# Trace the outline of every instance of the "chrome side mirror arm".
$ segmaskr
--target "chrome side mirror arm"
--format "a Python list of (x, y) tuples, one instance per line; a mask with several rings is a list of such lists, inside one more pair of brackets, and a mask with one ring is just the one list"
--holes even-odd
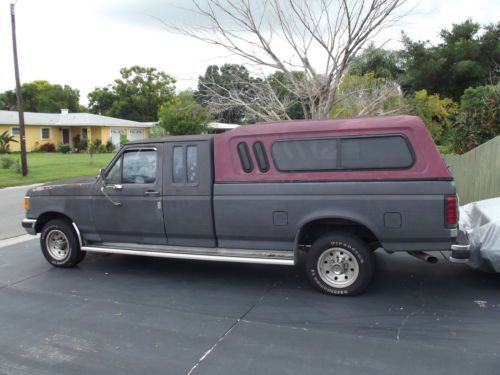
[[(105, 190), (107, 186), (105, 185), (103, 185), (100, 190), (107, 199), (116, 207), (118, 207), (122, 205), (121, 203), (113, 201), (113, 199), (107, 194)], [(117, 190), (121, 190), (122, 188), (122, 186), (120, 185), (116, 185), (113, 187)]]

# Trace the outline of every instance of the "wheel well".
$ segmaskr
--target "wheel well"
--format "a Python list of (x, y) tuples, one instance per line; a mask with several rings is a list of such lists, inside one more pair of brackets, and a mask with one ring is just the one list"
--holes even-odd
[(326, 219), (320, 219), (312, 221), (306, 224), (301, 228), (297, 242), (300, 248), (306, 249), (316, 241), (320, 237), (331, 232), (345, 232), (350, 233), (360, 238), (373, 250), (380, 247), (380, 242), (371, 230), (366, 226), (351, 220), (335, 218), (328, 218)]
[(67, 216), (61, 213), (57, 212), (46, 212), (39, 216), (36, 223), (35, 229), (37, 233), (41, 232), (46, 223), (54, 219), (62, 219), (66, 221), (71, 225), (73, 221)]

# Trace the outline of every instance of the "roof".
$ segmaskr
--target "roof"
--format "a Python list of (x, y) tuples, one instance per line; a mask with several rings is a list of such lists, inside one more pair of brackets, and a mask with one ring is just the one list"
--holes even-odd
[[(231, 182), (318, 181), (334, 181), (406, 179), (451, 179), (450, 174), (439, 153), (425, 125), (420, 118), (413, 116), (380, 116), (382, 117), (344, 119), (284, 121), (271, 123), (242, 126), (224, 133), (215, 135), (214, 140), (214, 150), (215, 180), (220, 183)], [(413, 166), (404, 169), (356, 170), (345, 170), (293, 171), (287, 172), (279, 171), (275, 166), (273, 160), (272, 147), (275, 141), (314, 138), (349, 137), (380, 135), (402, 134), (410, 143), (415, 155)], [(253, 145), (256, 141), (260, 141), (270, 161), (268, 171), (261, 171), (256, 167), (248, 173), (243, 170), (237, 151), (239, 142), (246, 142), (249, 148), (250, 158), (253, 165), (258, 166), (256, 155)]]
[(217, 137), (229, 137), (255, 135), (278, 134), (303, 133), (319, 131), (347, 131), (373, 129), (373, 130), (382, 129), (398, 128), (402, 126), (419, 127), (423, 125), (419, 117), (403, 115), (405, 116), (387, 116), (341, 119), (305, 120), (280, 121), (240, 126)]
[[(98, 126), (121, 127), (132, 127), (149, 128), (155, 125), (157, 122), (140, 122), (99, 115), (87, 113), (48, 113), (24, 112), (25, 124), (28, 125), (51, 126), (65, 126), (69, 127), (74, 126)], [(5, 125), (19, 125), (18, 112), (16, 111), (10, 111), (0, 110), (0, 124)]]
[(222, 130), (229, 130), (234, 129), (240, 127), (240, 125), (236, 124), (224, 123), (216, 122), (212, 122), (208, 124), (207, 127), (211, 129)]
[(175, 142), (188, 142), (205, 141), (213, 139), (214, 135), (204, 134), (194, 135), (170, 136), (154, 138), (151, 138), (133, 141), (127, 142), (127, 144), (141, 144), (152, 143)]

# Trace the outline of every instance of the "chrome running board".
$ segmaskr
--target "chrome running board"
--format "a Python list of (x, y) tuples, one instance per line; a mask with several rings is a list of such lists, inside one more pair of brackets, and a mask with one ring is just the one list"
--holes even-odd
[(108, 243), (100, 243), (98, 244), (89, 244), (81, 247), (81, 250), (94, 253), (105, 253), (166, 258), (196, 260), (226, 262), (261, 264), (284, 265), (292, 266), (295, 264), (293, 251), (280, 251), (260, 250), (238, 249), (208, 248), (158, 245), (124, 244)]

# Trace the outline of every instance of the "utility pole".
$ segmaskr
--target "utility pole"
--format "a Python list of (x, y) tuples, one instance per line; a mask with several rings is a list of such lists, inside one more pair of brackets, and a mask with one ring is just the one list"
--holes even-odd
[(19, 70), (18, 64), (17, 49), (16, 35), (15, 18), (15, 4), (10, 4), (11, 16), (13, 49), (14, 61), (16, 85), (17, 108), (19, 115), (20, 137), (21, 159), (21, 163), (22, 175), (25, 176), (28, 174), (27, 158), (26, 151), (26, 143), (25, 130), (24, 115), (23, 111), (21, 90)]

